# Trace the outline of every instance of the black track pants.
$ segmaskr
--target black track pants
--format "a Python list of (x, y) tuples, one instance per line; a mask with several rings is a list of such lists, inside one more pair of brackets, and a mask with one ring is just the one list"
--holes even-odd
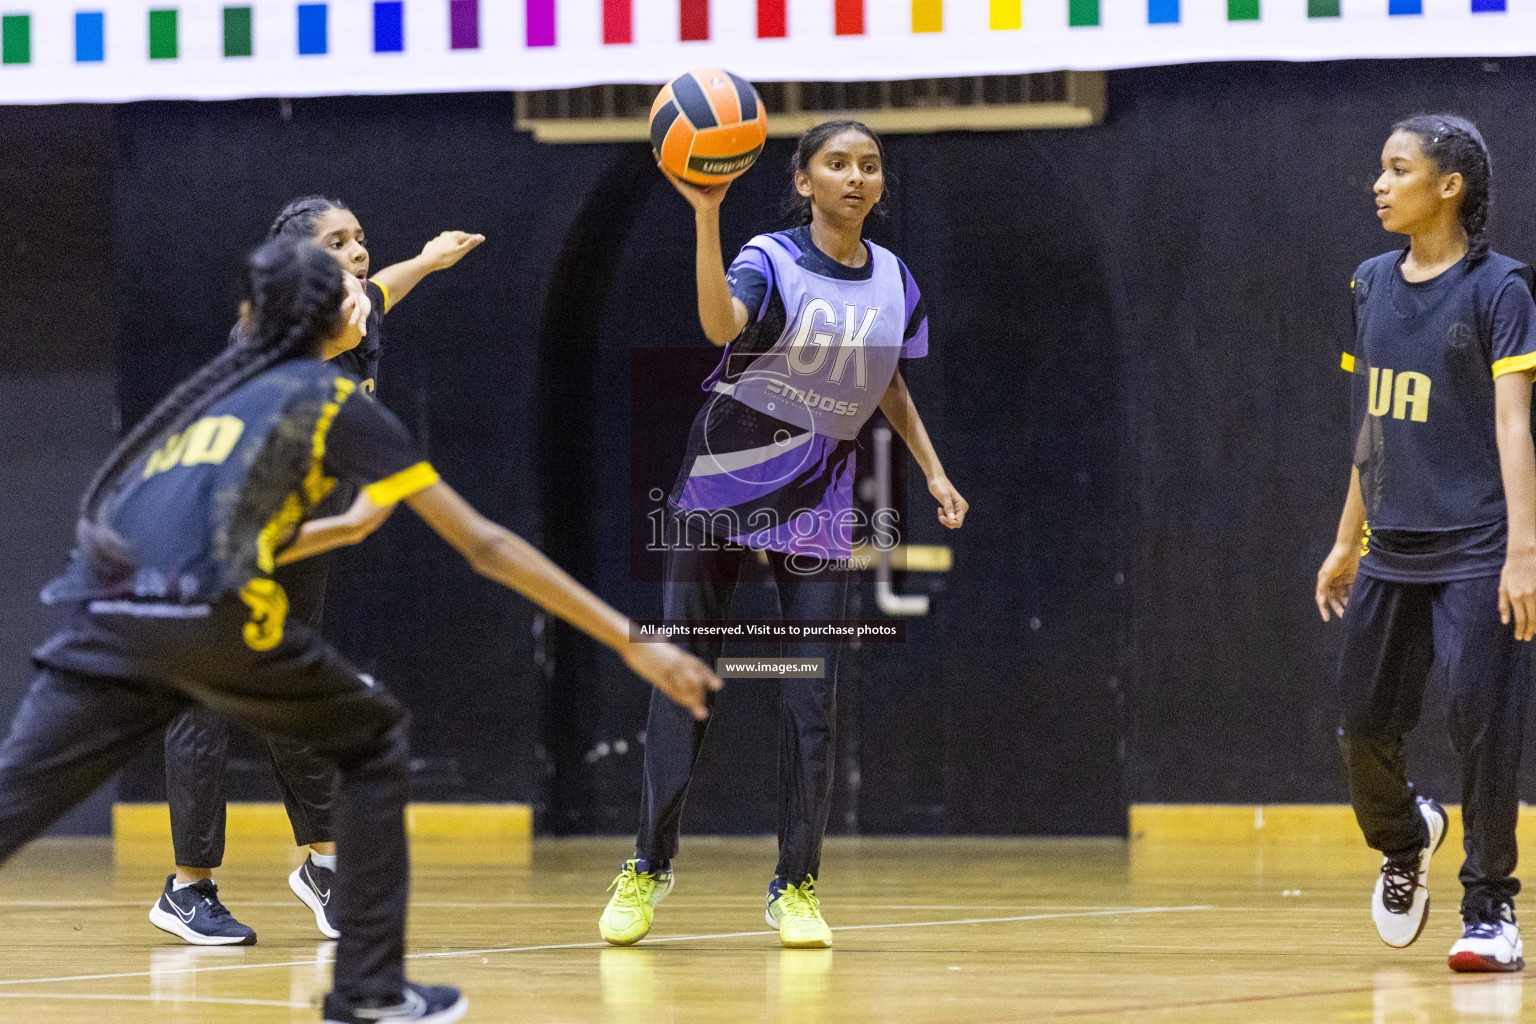
[[(176, 864), (183, 867), (211, 869), (221, 866), (226, 844), (226, 780), (231, 728), (230, 719), (202, 705), (189, 708), (174, 719), (165, 732), (166, 786)], [(340, 776), (333, 763), (308, 746), (273, 738), (265, 741), (298, 846), (335, 841), (333, 813)]]
[[(176, 864), (181, 867), (211, 869), (221, 866), (226, 846), (226, 778), (231, 725), (228, 718), (204, 706), (192, 706), (175, 718), (166, 730), (164, 748), (166, 786)], [(270, 737), (266, 743), (297, 846), (335, 841), (333, 814), (340, 777), (334, 763), (318, 754), (312, 747)], [(282, 568), (277, 577), (289, 599), (289, 620), (303, 622), (316, 631), (320, 629), (327, 583), (326, 559), (313, 557)]]
[(1465, 859), (1459, 876), (1465, 888), (1464, 908), (1512, 899), (1521, 886), (1513, 876), (1517, 861), (1516, 828), (1519, 812), (1517, 786), (1527, 697), (1532, 681), (1530, 647), (1513, 639), (1513, 627), (1499, 623), (1497, 576), (1455, 582), (1415, 584), (1389, 582), (1362, 575), (1357, 579), (1346, 614), (1338, 677), (1343, 716), (1340, 737), (1349, 775), (1353, 807), (1368, 844), (1390, 856), (1408, 854), (1425, 843), (1425, 827), (1416, 807), (1403, 756), (1403, 736), (1418, 723), (1424, 687), (1431, 669), (1438, 664), (1444, 672), (1449, 694), (1449, 730), (1461, 766)]
[(335, 902), (336, 923), (341, 932), (335, 966), (335, 990), (350, 1001), (398, 998), (403, 982), (403, 935), (408, 885), (408, 864), (403, 812), (408, 790), (407, 714), (392, 696), (368, 682), (310, 628), (292, 624), (272, 650), (253, 651), (242, 641), (249, 613), (238, 600), (216, 605), (206, 619), (154, 618), (123, 614), (85, 615), (39, 650), (40, 671), (0, 747), (0, 863), (88, 795), (192, 703), (202, 704), (267, 736), (313, 747), (340, 767), (341, 789), (335, 817), (339, 857)]
[[(790, 886), (818, 873), (822, 846), (829, 811), (835, 752), (835, 679), (840, 642), (829, 641), (795, 644), (784, 653), (825, 660), (825, 679), (782, 679), (779, 724), (779, 858), (776, 874)], [(636, 855), (653, 863), (669, 860), (678, 852), (681, 817), (689, 785), (708, 727), (663, 694), (652, 692), (647, 725), (640, 827)], [(742, 561), (756, 553), (740, 548), (702, 549), (693, 546), (668, 549), (663, 615), (669, 620), (723, 620), (735, 590)], [(768, 552), (783, 619), (830, 620), (842, 618), (848, 582), (845, 571), (824, 567), (810, 574), (793, 572), (794, 563), (812, 564), (812, 560)], [(681, 645), (713, 667), (723, 648), (721, 641), (692, 641)], [(751, 680), (737, 685), (763, 684), (767, 680)], [(707, 699), (713, 712), (714, 694)]]

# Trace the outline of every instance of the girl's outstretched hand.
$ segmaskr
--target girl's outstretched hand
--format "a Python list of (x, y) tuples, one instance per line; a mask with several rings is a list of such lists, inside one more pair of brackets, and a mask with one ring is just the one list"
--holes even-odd
[(357, 327), (361, 335), (366, 335), (368, 318), (371, 312), (371, 301), (367, 295), (363, 282), (351, 274), (343, 273), (345, 296), (342, 303), (341, 310), (347, 321), (349, 327)]
[(1325, 623), (1330, 620), (1330, 612), (1342, 619), (1348, 604), (1352, 586), (1355, 580), (1361, 555), (1359, 544), (1341, 545), (1336, 544), (1318, 571), (1315, 598), (1322, 619)]
[(718, 185), (708, 186), (695, 185), (685, 181), (675, 175), (664, 166), (658, 163), (658, 168), (692, 207), (697, 212), (706, 212), (718, 210), (730, 186), (735, 179)]
[(953, 486), (946, 477), (940, 476), (932, 479), (928, 484), (931, 495), (941, 503), (937, 511), (939, 522), (947, 528), (957, 529), (962, 526), (969, 507), (968, 503)]
[(442, 270), (452, 267), (470, 251), (477, 247), (485, 241), (485, 235), (468, 233), (461, 231), (444, 231), (427, 243), (422, 250), (421, 256), (430, 263), (433, 271)]
[(697, 720), (705, 720), (708, 716), (705, 700), (707, 691), (720, 691), (723, 682), (700, 660), (670, 643), (629, 642), (623, 654), (626, 664), (635, 672), (680, 705), (688, 709)]

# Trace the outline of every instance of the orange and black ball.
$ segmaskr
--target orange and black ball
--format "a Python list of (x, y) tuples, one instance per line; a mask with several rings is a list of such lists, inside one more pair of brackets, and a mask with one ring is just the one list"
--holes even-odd
[(756, 89), (742, 78), (721, 69), (706, 68), (689, 71), (663, 86), (653, 105), (650, 120), (650, 139), (658, 161), (672, 174), (696, 185), (713, 185), (732, 180), (750, 168), (761, 153), (766, 137), (766, 112)]

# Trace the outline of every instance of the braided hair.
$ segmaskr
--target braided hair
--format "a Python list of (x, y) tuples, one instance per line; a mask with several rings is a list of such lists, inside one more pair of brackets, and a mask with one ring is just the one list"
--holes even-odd
[[(796, 227), (812, 224), (812, 197), (800, 195), (794, 184), (795, 174), (808, 172), (812, 161), (830, 139), (847, 130), (858, 131), (876, 144), (884, 170), (885, 154), (882, 140), (874, 131), (860, 121), (849, 119), (833, 119), (815, 126), (802, 133), (790, 160), (791, 192), (785, 206), (785, 213)], [(871, 212), (883, 216), (886, 212), (886, 199), (894, 178), (888, 172), (884, 172), (885, 187), (881, 198)]]
[(282, 239), (265, 244), (248, 258), (242, 280), (245, 299), (250, 305), (253, 328), (249, 335), (228, 348), (177, 387), (126, 435), (95, 475), (82, 499), (76, 530), (77, 547), (97, 570), (112, 579), (124, 579), (138, 567), (132, 546), (108, 524), (109, 500), (123, 474), (142, 454), (201, 415), (210, 406), (266, 370), (286, 360), (313, 354), (322, 341), (342, 329), (341, 303), (346, 292), (340, 267), (328, 254), (305, 243)]
[(318, 195), (308, 195), (293, 199), (283, 207), (274, 219), (269, 229), (269, 241), (284, 237), (308, 240), (313, 237), (315, 228), (321, 216), (332, 209), (343, 210), (350, 209), (343, 201)]
[(1490, 248), (1486, 236), (1491, 196), (1491, 160), (1485, 141), (1471, 120), (1452, 114), (1420, 114), (1404, 119), (1393, 126), (1393, 133), (1406, 132), (1418, 136), (1423, 154), (1434, 160), (1442, 173), (1460, 173), (1463, 178), (1463, 191), (1458, 218), (1468, 237), (1467, 263), (1475, 264), (1487, 256)]

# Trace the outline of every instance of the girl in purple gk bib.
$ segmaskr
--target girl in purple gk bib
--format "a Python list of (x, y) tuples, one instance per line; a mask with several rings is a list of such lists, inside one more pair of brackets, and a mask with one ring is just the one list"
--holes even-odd
[[(712, 343), (725, 349), (720, 364), (703, 384), (710, 397), (695, 419), (682, 469), (671, 493), (663, 611), (667, 620), (719, 620), (726, 617), (743, 560), (762, 551), (772, 570), (783, 618), (826, 621), (842, 618), (855, 519), (852, 496), (857, 435), (878, 407), (923, 468), (943, 526), (959, 529), (969, 506), (946, 477), (898, 368), (900, 359), (926, 356), (929, 330), (920, 292), (900, 258), (863, 238), (863, 222), (884, 196), (884, 153), (877, 135), (856, 121), (829, 121), (800, 138), (793, 162), (795, 228), (754, 237), (725, 272), (719, 234), (719, 208), (729, 184), (704, 189), (671, 179), (696, 213), (699, 320)], [(837, 642), (797, 644), (796, 655), (824, 659), (825, 678), (781, 681), (779, 862), (767, 894), (767, 918), (786, 946), (819, 948), (832, 944), (814, 889), (831, 794)], [(648, 718), (640, 830), (634, 858), (625, 863), (599, 925), (602, 936), (615, 945), (634, 944), (649, 931), (657, 904), (672, 889), (681, 813), (706, 729), (653, 700)], [(696, 641), (688, 648), (712, 665), (723, 643)]]

